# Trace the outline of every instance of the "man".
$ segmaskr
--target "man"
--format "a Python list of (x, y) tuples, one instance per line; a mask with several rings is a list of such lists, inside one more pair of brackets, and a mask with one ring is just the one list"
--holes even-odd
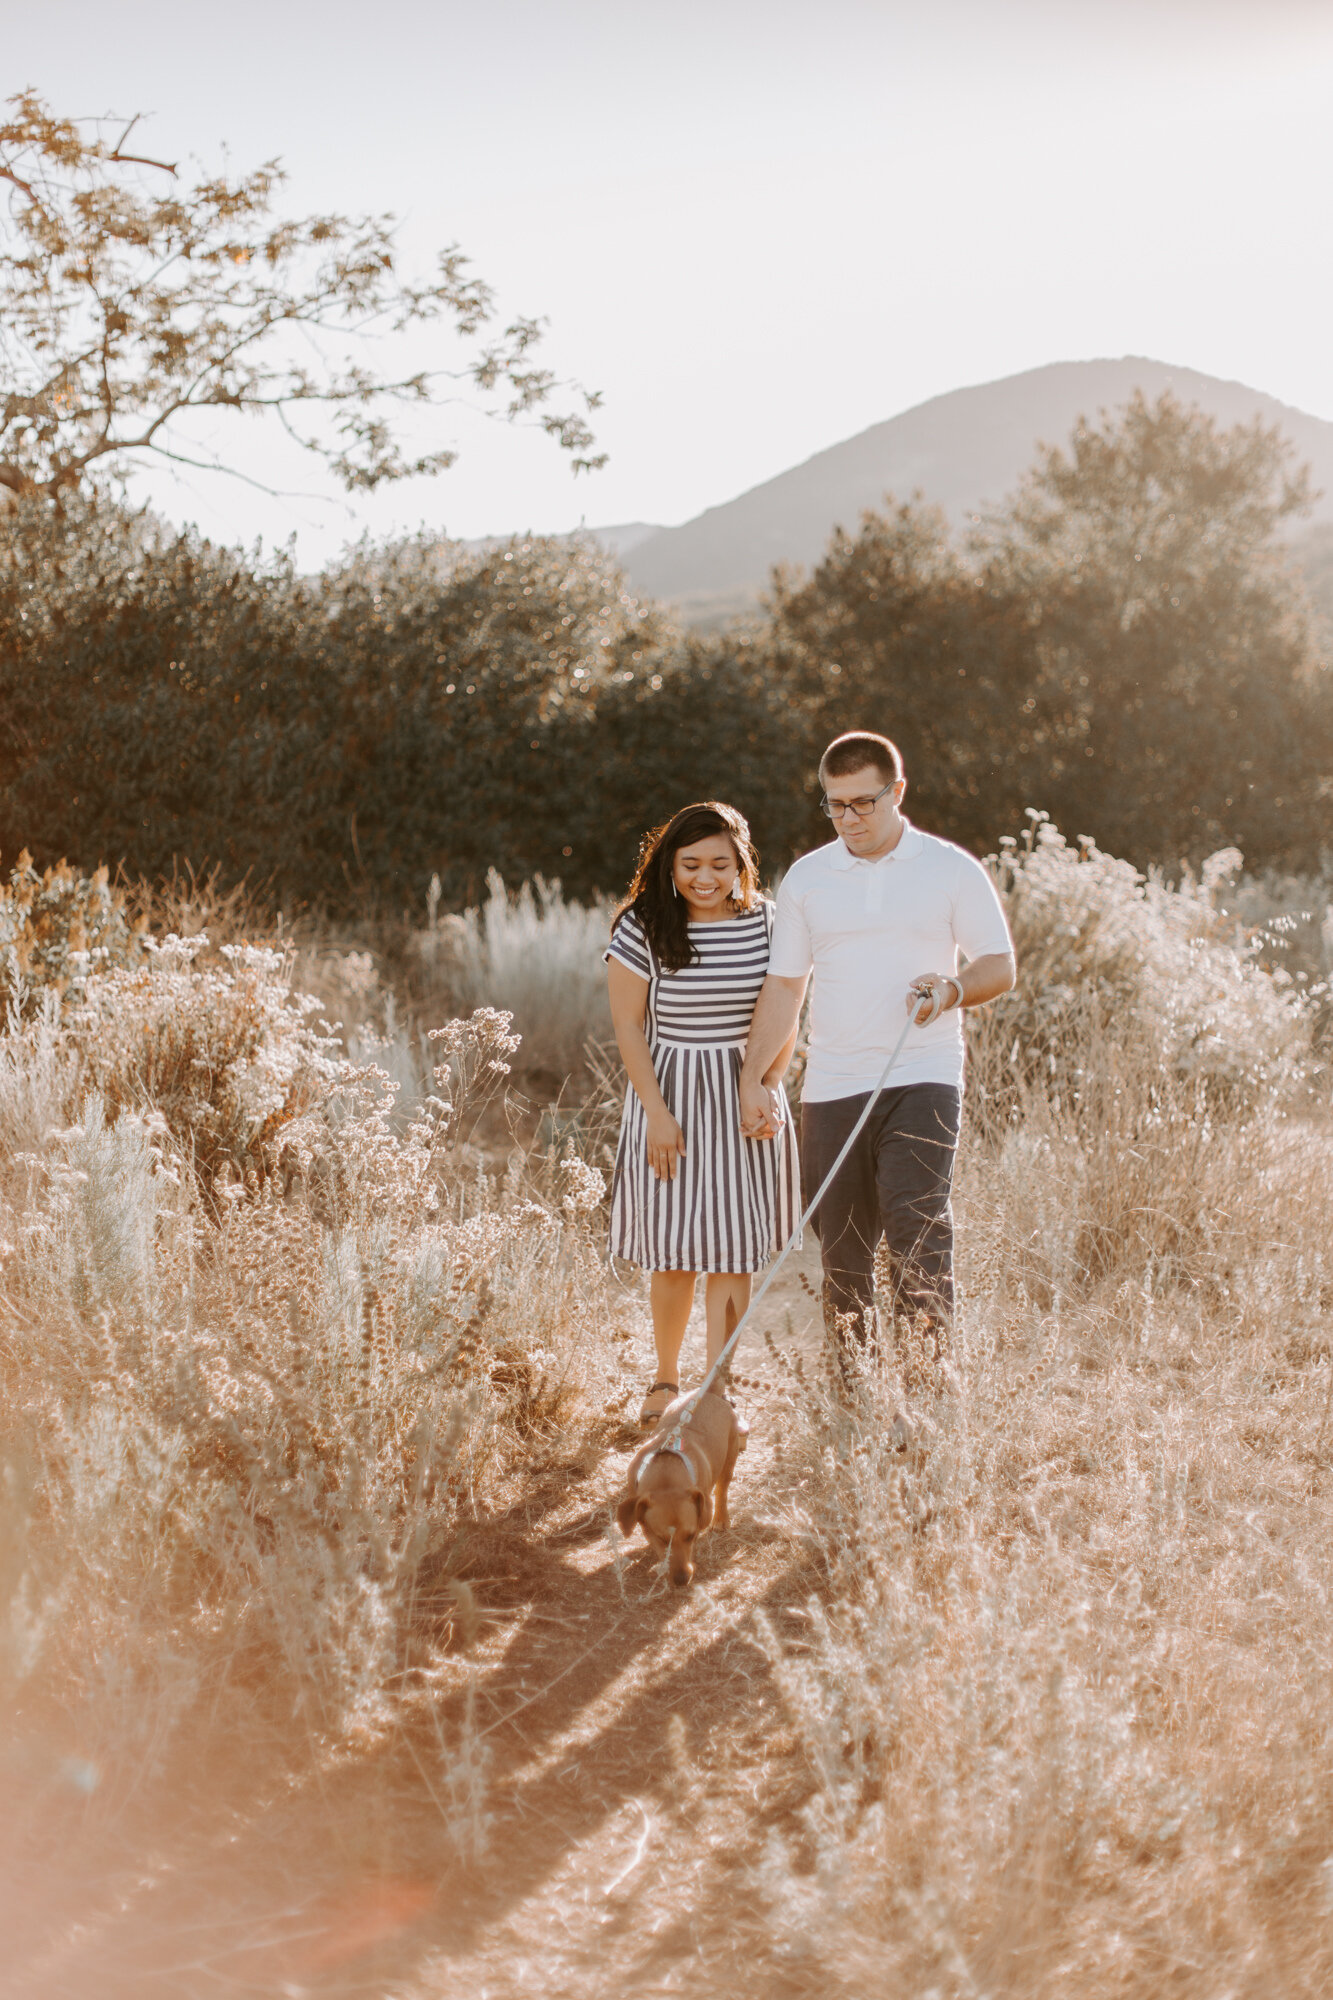
[(1003, 909), (987, 871), (965, 850), (914, 828), (901, 810), (906, 787), (899, 749), (885, 736), (857, 731), (836, 738), (820, 761), (823, 807), (839, 838), (795, 862), (780, 888), (767, 977), (756, 1005), (740, 1080), (742, 1127), (749, 1137), (771, 1136), (779, 1106), (762, 1080), (792, 1034), (813, 971), (808, 1060), (802, 1092), (802, 1173), (807, 1200), (820, 1185), (876, 1086), (911, 1006), (915, 1020), (885, 1089), (814, 1218), (823, 1263), (825, 1320), (832, 1331), (853, 1326), (863, 1341), (871, 1324), (874, 1256), (881, 1235), (888, 1241), (896, 1303), (925, 1317), (940, 1353), (954, 1306), (951, 1181), (959, 1130), (964, 1060), (961, 1010), (985, 1003), (1015, 986), (1015, 958)]

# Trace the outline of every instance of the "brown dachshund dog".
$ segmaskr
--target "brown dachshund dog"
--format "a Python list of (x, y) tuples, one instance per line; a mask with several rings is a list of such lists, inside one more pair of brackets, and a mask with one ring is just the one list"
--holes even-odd
[(671, 1582), (680, 1587), (692, 1581), (695, 1544), (711, 1525), (724, 1532), (729, 1526), (727, 1499), (729, 1485), (743, 1440), (736, 1414), (724, 1396), (711, 1389), (696, 1404), (675, 1438), (676, 1413), (689, 1399), (679, 1396), (664, 1413), (652, 1438), (640, 1449), (631, 1463), (616, 1514), (621, 1531), (627, 1538), (639, 1524), (656, 1556), (668, 1553)]

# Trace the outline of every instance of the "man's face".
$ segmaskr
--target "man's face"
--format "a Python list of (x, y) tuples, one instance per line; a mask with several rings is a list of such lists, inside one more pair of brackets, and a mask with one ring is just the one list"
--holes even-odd
[(833, 828), (850, 852), (859, 857), (875, 857), (894, 846), (902, 827), (899, 809), (905, 788), (904, 780), (891, 781), (872, 764), (853, 772), (829, 778), (823, 792), (830, 805)]

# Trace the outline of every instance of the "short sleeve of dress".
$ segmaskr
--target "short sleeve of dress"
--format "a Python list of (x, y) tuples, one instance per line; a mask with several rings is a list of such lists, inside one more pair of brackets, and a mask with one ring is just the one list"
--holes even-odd
[(645, 932), (634, 911), (630, 909), (623, 913), (614, 926), (609, 947), (603, 954), (604, 962), (614, 959), (646, 981), (652, 979), (652, 959)]

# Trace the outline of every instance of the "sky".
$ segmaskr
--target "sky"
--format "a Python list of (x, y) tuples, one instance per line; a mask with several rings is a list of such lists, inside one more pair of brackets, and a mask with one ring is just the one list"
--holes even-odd
[(211, 442), (252, 479), (293, 489), (275, 496), (224, 475), (153, 473), (135, 489), (169, 515), (228, 541), (295, 541), (304, 565), (327, 559), (349, 540), (425, 527), (463, 537), (636, 520), (675, 524), (928, 397), (1057, 360), (1140, 353), (1244, 382), (1333, 420), (1333, 4), (1324, 0), (796, 0), (537, 0), (230, 1), (222, 10), (172, 0), (51, 0), (44, 8), (0, 0), (0, 96), (31, 85), (64, 115), (151, 113), (137, 137), (162, 156), (241, 169), (278, 155), (287, 169), (286, 209), (395, 212), (407, 265), (426, 271), (438, 247), (457, 241), (509, 311), (546, 316), (545, 364), (603, 392), (595, 424), (608, 466), (578, 479), (550, 440), (458, 413), (447, 424), (460, 461), (447, 473), (350, 502), (251, 422), (217, 430)]

